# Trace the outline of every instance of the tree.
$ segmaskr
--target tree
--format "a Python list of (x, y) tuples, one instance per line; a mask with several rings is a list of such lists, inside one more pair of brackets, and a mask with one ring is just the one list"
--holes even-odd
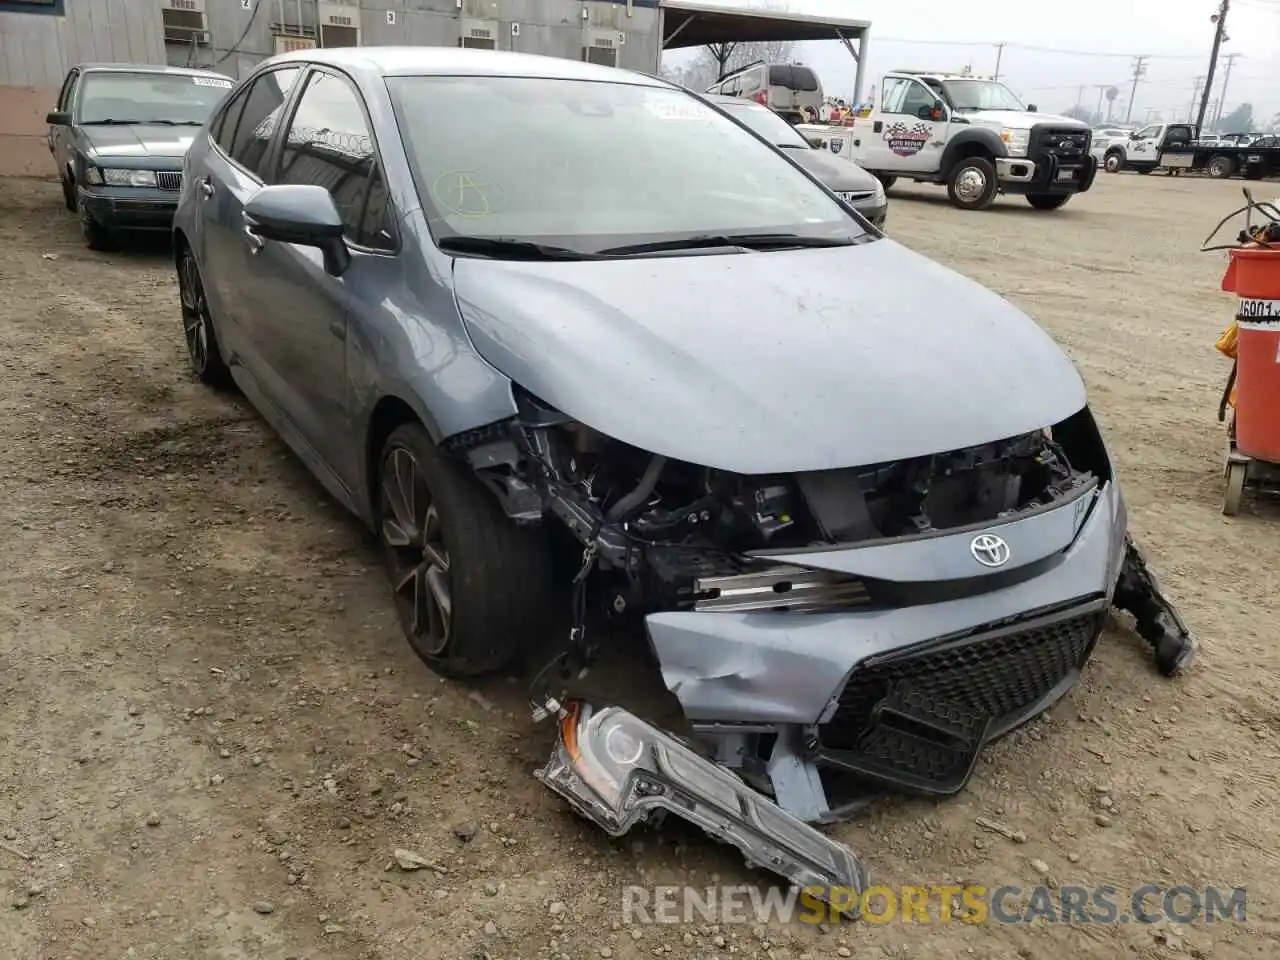
[(1253, 131), (1254, 124), (1252, 104), (1243, 103), (1223, 117), (1219, 125), (1220, 130), (1225, 133), (1247, 133)]
[(794, 51), (794, 44), (788, 41), (769, 41), (767, 42), (734, 42), (708, 45), (700, 54), (699, 59), (707, 63), (714, 74), (711, 83), (748, 64), (762, 60), (770, 64), (790, 62)]

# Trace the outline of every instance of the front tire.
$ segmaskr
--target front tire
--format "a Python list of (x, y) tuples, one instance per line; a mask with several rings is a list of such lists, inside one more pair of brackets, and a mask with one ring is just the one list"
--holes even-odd
[(1051, 195), (1045, 194), (1030, 194), (1026, 196), (1027, 202), (1036, 210), (1057, 210), (1064, 206), (1071, 198), (1070, 194)]
[(60, 179), (64, 203), (67, 209), (72, 212), (77, 212), (77, 200), (75, 187), (71, 180), (65, 174)]
[(1105, 171), (1109, 173), (1119, 173), (1124, 167), (1124, 157), (1122, 153), (1118, 151), (1114, 151), (1105, 155), (1103, 165)]
[(117, 246), (115, 237), (108, 229), (95, 219), (87, 209), (82, 201), (77, 201), (77, 207), (80, 218), (83, 238), (88, 248), (93, 251), (104, 252), (114, 250)]
[(968, 210), (984, 210), (993, 203), (998, 191), (998, 184), (994, 165), (985, 157), (970, 157), (958, 161), (952, 169), (947, 180), (947, 187), (949, 199), (954, 206)]
[(450, 678), (466, 678), (493, 672), (511, 663), (526, 647), (526, 640), (548, 621), (551, 566), (542, 529), (518, 527), (465, 465), (444, 455), (420, 424), (410, 422), (395, 429), (385, 442), (379, 459), (377, 525), (401, 627), (413, 651), (436, 672)]
[(206, 385), (218, 388), (228, 387), (233, 379), (223, 356), (209, 309), (201, 275), (190, 247), (183, 249), (178, 272), (180, 299), (184, 334), (191, 366), (199, 380)]

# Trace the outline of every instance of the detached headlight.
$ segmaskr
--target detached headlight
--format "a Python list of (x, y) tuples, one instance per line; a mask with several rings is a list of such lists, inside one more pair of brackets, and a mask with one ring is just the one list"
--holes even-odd
[(1015, 157), (1027, 156), (1030, 138), (1030, 129), (1016, 129), (1004, 128), (1001, 133), (1001, 138), (1007, 146), (1009, 155)]
[(751, 866), (773, 871), (840, 911), (855, 916), (868, 879), (864, 864), (848, 849), (777, 806), (726, 769), (694, 752), (675, 738), (618, 707), (597, 707), (573, 701), (561, 712), (559, 741), (547, 765), (535, 774), (539, 780), (611, 836), (619, 836), (651, 815), (669, 813), (691, 822), (716, 839), (736, 845)]
[(88, 183), (96, 185), (146, 187), (156, 187), (156, 176), (154, 171), (147, 170), (100, 168), (90, 167), (88, 173)]

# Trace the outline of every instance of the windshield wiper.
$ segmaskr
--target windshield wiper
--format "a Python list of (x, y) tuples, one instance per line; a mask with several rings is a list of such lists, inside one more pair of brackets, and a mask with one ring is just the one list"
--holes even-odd
[(80, 126), (89, 125), (193, 125), (200, 126), (204, 122), (193, 120), (149, 119), (150, 120), (106, 118), (95, 120), (85, 120), (80, 122)]
[(444, 252), (470, 254), (498, 259), (517, 260), (557, 260), (570, 261), (598, 259), (595, 255), (574, 249), (505, 237), (451, 236), (440, 239), (438, 246)]
[(811, 145), (807, 144), (787, 143), (778, 143), (774, 145), (780, 149), (785, 149), (808, 150), (813, 149)]
[(755, 234), (744, 234), (700, 235), (684, 238), (646, 242), (603, 249), (597, 252), (605, 256), (618, 256), (656, 252), (727, 247), (736, 247), (754, 250), (767, 250), (812, 247), (829, 247), (848, 246), (858, 242), (857, 238), (813, 237), (790, 233), (759, 233)]

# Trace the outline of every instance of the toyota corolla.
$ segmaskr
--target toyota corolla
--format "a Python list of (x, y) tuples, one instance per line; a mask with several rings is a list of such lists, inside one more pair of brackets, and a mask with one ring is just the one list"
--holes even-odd
[[(641, 618), (663, 677), (712, 755), (805, 822), (829, 819), (885, 787), (942, 795), (962, 788), (983, 745), (1043, 710), (1077, 682), (1113, 603), (1132, 611), (1164, 674), (1185, 666), (1194, 644), (1130, 539), (1118, 480), (1075, 368), (1040, 326), (998, 295), (885, 237), (787, 155), (700, 97), (656, 78), (569, 60), (473, 50), (361, 48), (290, 53), (265, 62), (233, 90), (190, 148), (175, 228), (175, 251), (189, 359), (202, 381), (237, 385), (331, 492), (379, 534), (405, 638), (432, 668), (448, 676), (474, 675), (509, 664), (560, 596), (573, 614), (566, 658), (582, 663), (602, 654), (586, 612), (597, 607)], [(657, 733), (607, 712), (571, 709), (566, 765), (588, 754), (634, 768)], [(646, 790), (680, 789), (689, 758), (672, 748), (647, 782)], [(706, 793), (732, 797), (711, 773)]]

